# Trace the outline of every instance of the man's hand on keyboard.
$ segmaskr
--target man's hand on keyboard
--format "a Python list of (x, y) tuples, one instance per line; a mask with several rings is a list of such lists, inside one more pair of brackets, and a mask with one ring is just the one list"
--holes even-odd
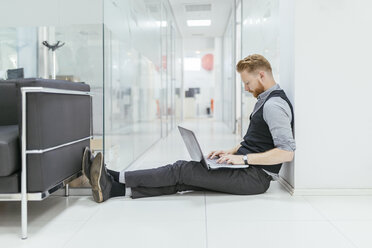
[(210, 152), (207, 156), (207, 158), (212, 159), (220, 158), (221, 157), (225, 155), (232, 154), (230, 151), (220, 150), (216, 151), (214, 151)]
[(221, 157), (215, 162), (219, 163), (223, 163), (225, 162), (229, 164), (244, 164), (243, 155), (238, 155), (226, 154), (226, 155), (219, 156)]

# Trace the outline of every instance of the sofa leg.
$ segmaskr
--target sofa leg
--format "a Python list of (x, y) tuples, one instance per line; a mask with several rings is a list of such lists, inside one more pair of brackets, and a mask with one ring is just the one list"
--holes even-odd
[(22, 179), (21, 186), (22, 187), (21, 192), (21, 221), (22, 235), (22, 239), (27, 239), (28, 233), (27, 234), (28, 224), (28, 201), (26, 185), (26, 175), (25, 162), (22, 162), (23, 166), (22, 175), (21, 174)]
[(69, 195), (69, 184), (66, 184), (65, 189), (65, 196), (68, 197)]
[(21, 210), (21, 214), (22, 230), (22, 239), (27, 239), (28, 234), (27, 233), (27, 200), (22, 200), (21, 205), (22, 203)]

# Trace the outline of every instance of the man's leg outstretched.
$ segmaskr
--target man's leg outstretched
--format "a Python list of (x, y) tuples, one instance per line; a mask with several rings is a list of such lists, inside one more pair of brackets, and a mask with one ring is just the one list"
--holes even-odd
[(190, 190), (208, 190), (241, 195), (258, 194), (266, 192), (270, 184), (272, 178), (259, 168), (253, 167), (242, 169), (237, 169), (223, 168), (216, 170), (207, 170), (200, 162), (179, 160), (174, 163), (152, 169), (129, 171), (124, 172), (126, 187), (131, 187), (132, 198), (136, 198), (145, 197), (168, 194), (173, 194), (181, 191)]
[(158, 168), (123, 172), (116, 172), (107, 169), (103, 163), (103, 157), (100, 153), (94, 159), (90, 169), (90, 179), (92, 186), (93, 197), (98, 202), (104, 201), (112, 197), (125, 195), (126, 188), (131, 190), (131, 196), (133, 199), (137, 198), (154, 196), (172, 194), (183, 191), (192, 190), (208, 190), (234, 194), (256, 194), (263, 193), (269, 188), (271, 177), (259, 168), (251, 167), (244, 169), (232, 169), (226, 168), (215, 170), (207, 170), (200, 162), (179, 160), (172, 164), (169, 164)]

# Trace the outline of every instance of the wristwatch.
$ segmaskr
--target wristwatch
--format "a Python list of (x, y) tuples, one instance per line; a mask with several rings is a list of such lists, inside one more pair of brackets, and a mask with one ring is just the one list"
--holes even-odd
[(248, 163), (248, 159), (247, 155), (244, 155), (243, 158), (245, 164), (248, 165), (250, 165)]

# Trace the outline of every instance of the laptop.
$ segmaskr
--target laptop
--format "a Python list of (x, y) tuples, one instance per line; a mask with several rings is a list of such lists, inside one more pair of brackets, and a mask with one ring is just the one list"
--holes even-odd
[(187, 129), (180, 126), (178, 126), (178, 128), (180, 132), (188, 151), (193, 161), (200, 161), (204, 167), (205, 167), (209, 170), (213, 169), (226, 168), (248, 168), (249, 166), (250, 165), (242, 164), (237, 165), (231, 164), (229, 164), (225, 162), (223, 163), (217, 163), (218, 158), (210, 159), (206, 157), (208, 156), (204, 156), (199, 144), (193, 131)]

